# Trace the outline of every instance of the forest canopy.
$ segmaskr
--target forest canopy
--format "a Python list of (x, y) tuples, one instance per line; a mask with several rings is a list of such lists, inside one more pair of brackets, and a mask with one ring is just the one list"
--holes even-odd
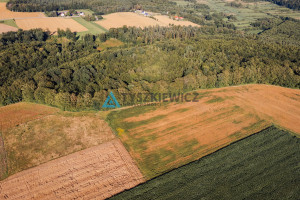
[[(36, 102), (59, 107), (67, 110), (100, 109), (108, 92), (113, 91), (120, 104), (132, 104), (136, 102), (123, 102), (121, 93), (169, 93), (184, 92), (199, 89), (254, 83), (272, 84), (287, 87), (300, 88), (300, 63), (299, 59), (300, 51), (298, 36), (285, 43), (271, 34), (272, 29), (268, 29), (265, 34), (259, 36), (251, 35), (245, 35), (241, 32), (226, 28), (204, 27), (200, 28), (173, 26), (168, 27), (130, 28), (126, 27), (115, 29), (111, 29), (106, 33), (95, 36), (89, 35), (79, 39), (69, 32), (60, 31), (59, 36), (50, 36), (48, 32), (44, 32), (40, 29), (27, 31), (10, 32), (0, 36), (0, 104), (5, 105), (21, 101)], [(97, 46), (112, 38), (123, 42), (123, 46), (99, 51)], [(285, 34), (294, 34), (286, 30), (287, 25), (282, 27), (278, 26), (274, 31), (285, 29)], [(300, 23), (289, 21), (285, 23)]]

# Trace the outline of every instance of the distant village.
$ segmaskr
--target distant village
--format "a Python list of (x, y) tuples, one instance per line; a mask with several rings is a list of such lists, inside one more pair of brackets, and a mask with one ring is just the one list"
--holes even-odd
[(71, 12), (69, 11), (60, 11), (59, 13), (58, 11), (58, 16), (64, 17), (69, 16), (85, 16), (85, 13), (83, 12), (77, 12), (77, 11), (69, 13)]
[(87, 14), (81, 11), (77, 11), (73, 9), (72, 10), (58, 11), (56, 14), (56, 16), (63, 17), (83, 17), (85, 20), (90, 21), (97, 21), (104, 18), (100, 15), (92, 14)]

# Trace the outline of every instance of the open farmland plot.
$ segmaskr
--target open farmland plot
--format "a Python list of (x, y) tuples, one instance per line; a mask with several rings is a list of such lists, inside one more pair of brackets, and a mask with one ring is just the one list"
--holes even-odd
[(170, 24), (180, 26), (178, 25), (183, 26), (193, 26), (200, 27), (200, 25), (194, 23), (189, 21), (179, 21), (171, 19), (168, 16), (164, 15), (157, 15), (153, 17), (155, 18), (162, 24), (164, 24), (164, 26), (169, 26)]
[(9, 19), (26, 18), (32, 18), (45, 17), (45, 15), (43, 13), (39, 12), (13, 12), (7, 9), (6, 7), (6, 3), (4, 2), (0, 2), (0, 20), (5, 19)]
[(14, 127), (21, 124), (50, 115), (55, 113), (59, 111), (59, 109), (43, 105), (41, 105), (30, 103), (25, 103), (21, 102), (23, 103), (12, 104), (7, 106), (1, 107), (0, 108), (0, 127), (1, 131), (5, 131), (6, 130)]
[(95, 22), (100, 25), (106, 29), (123, 27), (125, 25), (129, 27), (134, 27), (132, 26), (139, 27), (144, 28), (144, 27), (160, 25), (158, 26), (169, 26), (169, 24), (172, 24), (184, 26), (190, 26), (188, 25), (195, 26), (200, 26), (198, 25), (188, 21), (176, 21), (168, 18), (168, 16), (156, 15), (154, 16), (157, 20), (134, 13), (130, 12), (121, 12), (117, 13), (114, 13), (102, 16), (105, 19)]
[(61, 112), (28, 122), (8, 129), (2, 132), (2, 136), (4, 141), (7, 158), (7, 174), (8, 176), (29, 168), (36, 166), (62, 156), (107, 142), (115, 138), (115, 137), (110, 128), (105, 121), (101, 119), (94, 113), (75, 113)]
[(231, 143), (261, 130), (269, 126), (274, 123), (299, 134), (300, 132), (300, 90), (264, 85), (249, 85), (200, 91), (199, 102), (174, 103), (170, 103), (162, 107), (137, 107), (111, 112), (108, 118), (110, 123), (130, 153), (137, 162), (144, 175), (149, 179), (194, 160), (198, 159), (223, 147)]
[(0, 23), (0, 34), (5, 33), (11, 31), (16, 31), (19, 30), (15, 27), (9, 26), (5, 24)]
[(73, 32), (80, 32), (87, 31), (89, 30), (71, 18), (70, 18), (50, 17), (52, 18), (41, 18), (21, 19), (16, 19), (16, 24), (21, 28), (24, 30), (28, 30), (37, 28), (41, 28), (45, 30), (47, 30), (47, 29), (52, 32), (56, 32), (58, 28), (63, 29), (65, 29), (64, 30), (68, 28)]
[(112, 199), (136, 199), (208, 199), (206, 200), (214, 199), (238, 199), (299, 199), (299, 182), (300, 174), (299, 170), (300, 154), (300, 139), (292, 136), (286, 131), (280, 130), (274, 127), (270, 127), (260, 132), (226, 147), (201, 159), (179, 168), (172, 171), (113, 197)]
[(118, 139), (115, 139), (106, 143), (57, 159), (28, 170), (23, 171), (8, 178), (0, 183), (0, 199), (6, 199), (10, 200), (17, 199), (99, 199), (104, 199), (122, 191), (133, 187), (142, 182), (143, 178), (141, 174), (126, 150)]
[(135, 13), (129, 12), (121, 12), (117, 13), (114, 13), (106, 15), (103, 15), (103, 18), (105, 19), (95, 22), (100, 25), (106, 29), (123, 27), (125, 25), (129, 27), (130, 27), (134, 26), (143, 28), (148, 26), (152, 26), (161, 25), (158, 21), (156, 21), (153, 19), (139, 15)]

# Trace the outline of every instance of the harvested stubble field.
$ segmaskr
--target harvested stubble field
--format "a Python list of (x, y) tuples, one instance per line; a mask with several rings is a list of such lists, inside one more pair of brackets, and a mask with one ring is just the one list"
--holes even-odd
[(300, 139), (292, 136), (289, 132), (278, 129), (274, 127), (270, 127), (260, 132), (228, 146), (216, 152), (187, 165), (179, 168), (122, 193), (111, 198), (120, 200), (131, 199), (139, 200), (146, 199), (207, 199), (211, 200), (222, 199), (240, 200), (241, 199), (291, 199), (295, 200), (299, 199), (299, 182), (300, 174), (299, 170), (300, 154)]
[[(104, 199), (138, 184), (144, 180), (142, 175), (130, 156), (120, 141), (115, 136), (106, 122), (95, 112), (80, 112), (76, 113), (63, 111), (51, 107), (29, 103), (18, 103), (0, 108), (0, 118), (3, 123), (2, 131), (5, 147), (5, 152), (2, 152), (3, 148), (0, 148), (1, 167), (6, 171), (1, 170), (1, 178), (5, 180), (0, 181), (0, 199), (56, 199), (93, 198)], [(4, 154), (6, 159), (2, 160)]]
[(107, 119), (132, 156), (137, 162), (144, 176), (149, 179), (209, 154), (231, 143), (261, 130), (269, 126), (273, 123), (299, 134), (300, 132), (300, 90), (266, 85), (247, 85), (240, 86), (199, 91), (199, 102), (172, 103), (159, 107), (137, 107), (115, 111), (109, 114)]
[(5, 33), (11, 31), (17, 31), (18, 29), (14, 27), (10, 26), (9, 26), (5, 24), (0, 23), (0, 34)]
[(131, 12), (117, 12), (119, 13), (114, 13), (102, 16), (105, 19), (95, 22), (100, 25), (106, 29), (123, 27), (125, 25), (129, 27), (133, 27), (133, 26), (142, 28), (150, 26), (158, 26), (156, 25), (163, 26), (169, 26), (170, 22), (172, 24), (186, 26), (190, 26), (188, 25), (195, 26), (199, 26), (199, 25), (186, 21), (177, 21), (170, 19), (166, 16), (159, 16), (161, 15), (153, 16), (159, 20), (155, 20), (151, 18), (147, 17)]
[(170, 24), (180, 26), (193, 26), (200, 27), (200, 25), (194, 23), (189, 21), (179, 21), (171, 19), (167, 16), (163, 15), (157, 15), (153, 17), (156, 18), (159, 22), (165, 26), (169, 26)]
[(13, 12), (7, 9), (6, 7), (6, 3), (4, 2), (0, 2), (0, 20), (4, 19), (8, 19), (25, 18), (32, 18), (45, 17), (45, 15), (43, 13), (39, 12)]
[(78, 152), (69, 155), (21, 172), (10, 177), (0, 183), (0, 199), (5, 199), (9, 200), (18, 199), (69, 199), (105, 199), (126, 189), (132, 188), (143, 181), (143, 177), (133, 162), (131, 157), (118, 139), (115, 139), (103, 144)]
[(24, 30), (28, 30), (32, 29), (39, 28), (46, 30), (48, 29), (48, 30), (52, 32), (56, 32), (58, 28), (59, 28), (64, 30), (68, 28), (73, 32), (80, 32), (87, 31), (89, 30), (71, 18), (70, 18), (50, 17), (52, 18), (41, 18), (21, 19), (16, 19), (16, 23), (18, 26)]

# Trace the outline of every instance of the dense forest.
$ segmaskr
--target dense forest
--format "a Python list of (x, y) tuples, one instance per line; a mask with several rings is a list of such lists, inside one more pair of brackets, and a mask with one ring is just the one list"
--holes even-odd
[[(291, 9), (300, 10), (300, 1), (298, 0), (265, 0), (263, 1), (268, 1), (278, 5), (281, 6), (283, 6)], [(263, 0), (243, 0), (241, 1), (248, 2), (258, 2)]]
[[(220, 28), (204, 26), (200, 28), (173, 26), (174, 27), (126, 28), (110, 29), (107, 33), (96, 35), (87, 35), (80, 39), (73, 32), (60, 30), (57, 36), (50, 36), (48, 32), (38, 30), (11, 32), (0, 35), (0, 104), (5, 105), (21, 101), (36, 102), (56, 106), (66, 110), (100, 109), (109, 91), (113, 91), (120, 104), (133, 104), (136, 102), (123, 102), (121, 93), (131, 93), (184, 92), (202, 88), (210, 88), (252, 83), (263, 83), (295, 88), (300, 88), (300, 48), (298, 44), (299, 36), (295, 36), (285, 43), (273, 36), (272, 32), (259, 35), (245, 35), (241, 32), (224, 27)], [(124, 46), (111, 48), (101, 51), (97, 50), (98, 45), (113, 38), (122, 41)], [(284, 34), (295, 34), (287, 30), (287, 26), (266, 30), (281, 32), (281, 28), (285, 30)], [(284, 23), (300, 23), (293, 21), (288, 21)], [(288, 28), (293, 30), (293, 26)]]
[(298, 0), (265, 0), (273, 3), (274, 3), (281, 6), (284, 6), (291, 9), (300, 10), (300, 1)]

